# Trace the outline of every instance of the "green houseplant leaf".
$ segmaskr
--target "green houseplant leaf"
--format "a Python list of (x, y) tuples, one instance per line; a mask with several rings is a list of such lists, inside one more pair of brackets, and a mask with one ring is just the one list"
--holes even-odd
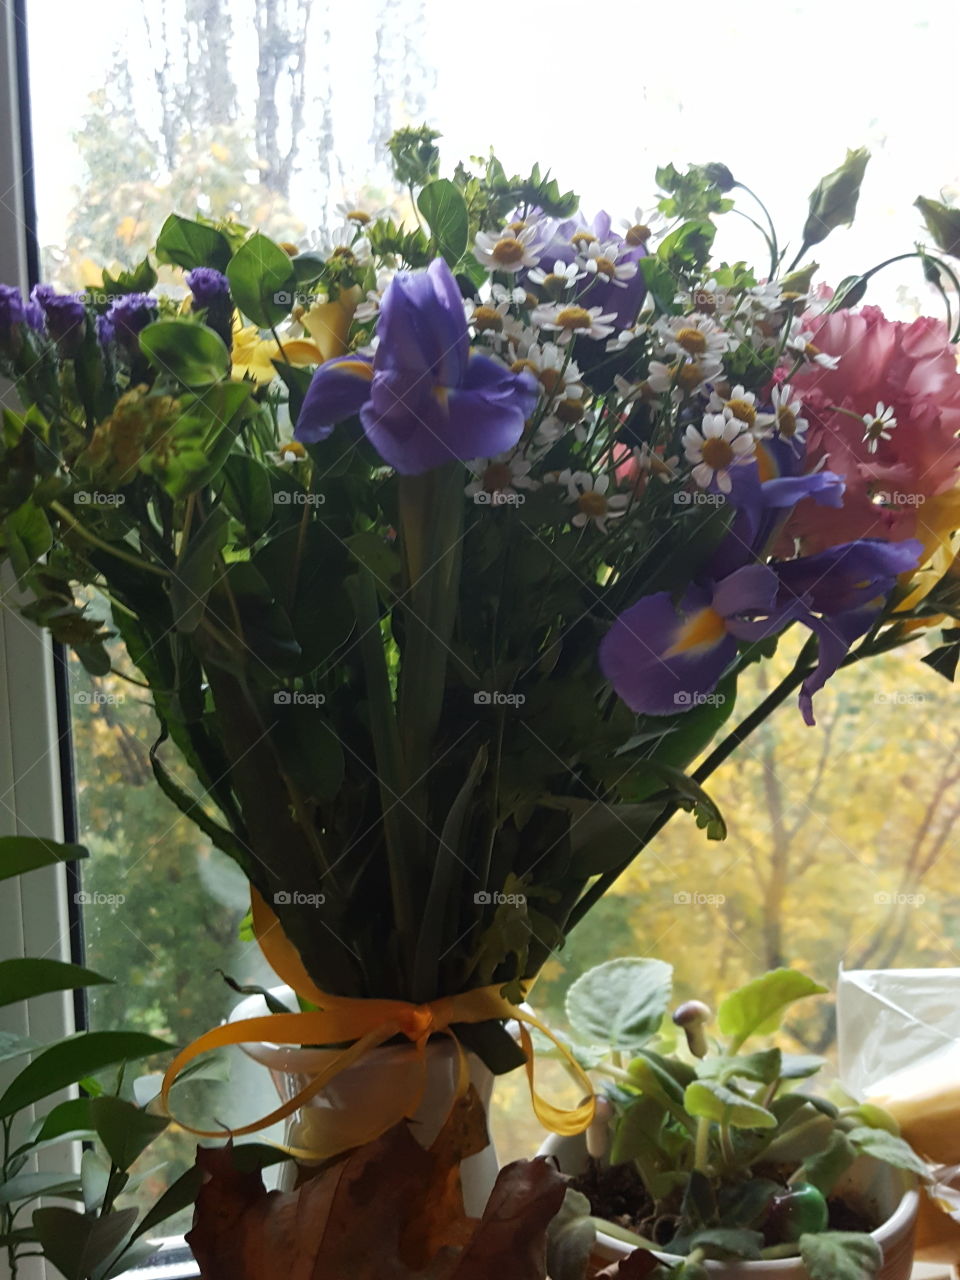
[(658, 959), (615, 959), (596, 967), (576, 981), (568, 991), (566, 1003), (567, 1018), (576, 1035), (588, 1043), (604, 1042), (616, 1050), (637, 1049), (657, 1031), (669, 1003), (672, 986), (672, 967)]
[(762, 1129), (776, 1127), (776, 1117), (769, 1111), (715, 1080), (698, 1080), (688, 1086), (684, 1095), (684, 1106), (688, 1114), (704, 1118), (714, 1122), (740, 1128), (755, 1128)]
[(97, 1217), (61, 1207), (37, 1209), (33, 1215), (33, 1223), (45, 1255), (62, 1273), (66, 1280), (86, 1280), (108, 1261), (121, 1244), (137, 1219), (137, 1210), (132, 1208), (114, 1212), (104, 1217)]
[(881, 1248), (872, 1237), (865, 1234), (842, 1232), (828, 1232), (817, 1235), (802, 1235), (799, 1244), (803, 1262), (812, 1280), (867, 1280), (876, 1275), (883, 1260)]
[(223, 272), (231, 259), (231, 247), (225, 236), (213, 227), (172, 214), (165, 221), (158, 236), (155, 252), (159, 261), (179, 266), (187, 270), (202, 266), (211, 267)]
[(731, 1050), (735, 1052), (748, 1037), (755, 1034), (766, 1034), (776, 1029), (783, 1012), (791, 1003), (808, 996), (825, 993), (826, 988), (799, 971), (781, 968), (769, 972), (747, 984), (724, 999), (718, 1009), (718, 1024), (722, 1033), (732, 1038)]
[(0, 1007), (15, 1002), (51, 992), (75, 989), (100, 984), (108, 984), (111, 980), (88, 969), (55, 960), (42, 958), (15, 958), (0, 962)]
[(11, 878), (47, 866), (72, 862), (87, 857), (87, 850), (82, 845), (61, 843), (36, 837), (8, 836), (0, 838), (0, 880)]
[(156, 1137), (166, 1129), (169, 1123), (167, 1118), (152, 1114), (118, 1097), (105, 1095), (90, 1101), (90, 1114), (93, 1125), (113, 1163), (122, 1170), (127, 1170)]
[(184, 318), (157, 320), (144, 328), (139, 337), (141, 351), (159, 373), (170, 375), (186, 387), (204, 386), (218, 382), (226, 376), (230, 365), (229, 353), (221, 337), (213, 330), (195, 320)]
[(469, 218), (466, 202), (459, 188), (451, 180), (437, 179), (423, 188), (417, 202), (418, 207), (429, 225), (434, 243), (441, 254), (452, 267), (456, 266), (463, 255), (467, 245), (469, 229)]
[(105, 1031), (80, 1033), (62, 1040), (46, 1049), (12, 1080), (0, 1098), (0, 1118), (8, 1116), (103, 1068), (165, 1051), (175, 1046), (148, 1035), (138, 1032)]

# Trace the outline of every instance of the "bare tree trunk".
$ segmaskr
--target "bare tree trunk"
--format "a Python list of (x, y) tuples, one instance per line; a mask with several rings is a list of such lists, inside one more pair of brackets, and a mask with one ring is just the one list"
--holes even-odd
[[(255, 0), (255, 25), (258, 43), (258, 60), (257, 75), (258, 99), (255, 126), (256, 147), (261, 168), (261, 183), (273, 192), (288, 196), (292, 169), (299, 146), (299, 136), (303, 121), (305, 87), (306, 41), (312, 0)], [(284, 78), (290, 81), (283, 104), (286, 108), (287, 121), (281, 121), (281, 85)], [(281, 146), (281, 123), (289, 126), (290, 138), (288, 147)]]

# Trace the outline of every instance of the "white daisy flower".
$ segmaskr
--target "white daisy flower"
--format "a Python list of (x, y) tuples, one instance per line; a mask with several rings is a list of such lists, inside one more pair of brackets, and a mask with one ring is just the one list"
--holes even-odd
[(812, 342), (813, 334), (800, 328), (798, 321), (796, 329), (785, 343), (786, 349), (808, 362), (816, 364), (820, 367), (830, 370), (836, 369), (840, 361), (840, 356), (832, 356), (822, 352)]
[(515, 273), (525, 268), (538, 266), (540, 246), (536, 244), (537, 228), (532, 226), (514, 231), (506, 227), (502, 233), (478, 232), (473, 252), (480, 263), (493, 270)]
[(499, 335), (503, 332), (510, 306), (510, 302), (505, 300), (498, 302), (476, 302), (472, 300), (464, 300), (464, 310), (467, 322), (473, 326), (477, 335)]
[(515, 362), (512, 368), (513, 372), (529, 371), (536, 377), (543, 388), (547, 398), (580, 399), (584, 391), (580, 383), (581, 374), (577, 363), (568, 357), (567, 349), (551, 342), (541, 344), (531, 344), (523, 358)]
[(527, 291), (521, 287), (508, 288), (496, 282), (491, 285), (491, 295), (496, 304), (506, 303), (510, 306), (525, 306), (528, 299)]
[(383, 209), (372, 211), (363, 208), (362, 202), (343, 202), (336, 205), (335, 212), (348, 224), (352, 223), (356, 226), (365, 227), (371, 223), (389, 215), (389, 210)]
[[(632, 382), (618, 373), (614, 378), (614, 386), (622, 404), (629, 404), (642, 397), (648, 386), (643, 381)], [(609, 343), (606, 350), (610, 350)]]
[(692, 292), (679, 294), (673, 301), (686, 305), (696, 311), (710, 316), (719, 315), (726, 315), (735, 310), (737, 305), (737, 295), (723, 287), (714, 279), (708, 279), (695, 287)]
[(557, 342), (564, 344), (568, 342), (576, 335), (586, 336), (597, 339), (609, 337), (614, 330), (615, 313), (603, 313), (602, 308), (598, 306), (587, 308), (577, 305), (564, 305), (557, 303), (540, 305), (533, 313), (532, 321), (545, 329), (558, 332)]
[(289, 467), (307, 461), (307, 454), (304, 446), (298, 440), (281, 441), (276, 451), (267, 451), (264, 456), (275, 465), (282, 467)]
[[(794, 398), (792, 387), (787, 383), (774, 386), (771, 395), (776, 434), (782, 439), (801, 443), (809, 425), (808, 420), (802, 416), (803, 404), (799, 398)], [(764, 434), (770, 434), (768, 429)]]
[(568, 469), (561, 472), (557, 481), (567, 489), (567, 502), (577, 505), (577, 510), (570, 520), (574, 527), (583, 528), (591, 521), (601, 533), (607, 534), (607, 520), (622, 517), (630, 503), (630, 497), (624, 493), (606, 497), (611, 483), (609, 474), (603, 473), (595, 478), (585, 471), (572, 472)]
[(621, 288), (626, 288), (626, 282), (636, 276), (638, 268), (635, 262), (618, 263), (618, 246), (613, 242), (602, 245), (597, 242), (592, 242), (578, 255), (586, 273)]
[(731, 468), (747, 460), (755, 451), (754, 435), (735, 419), (728, 419), (723, 414), (708, 414), (704, 416), (700, 431), (692, 425), (687, 428), (683, 437), (684, 452), (687, 460), (693, 463), (692, 476), (698, 487), (705, 489), (715, 481), (720, 492), (728, 493), (732, 490)]
[(648, 331), (648, 326), (644, 324), (636, 324), (630, 328), (622, 330), (607, 341), (605, 349), (608, 353), (618, 352), (624, 349)]
[(726, 353), (731, 347), (731, 336), (710, 317), (702, 314), (695, 313), (690, 315), (665, 318), (657, 323), (656, 329), (662, 341), (666, 354), (696, 359), (702, 357), (716, 358)]
[(560, 298), (584, 276), (585, 272), (581, 265), (576, 261), (568, 264), (556, 259), (552, 271), (547, 271), (540, 267), (530, 271), (528, 278), (530, 282), (542, 288), (553, 297)]
[(677, 478), (680, 459), (678, 455), (663, 457), (663, 448), (651, 449), (650, 444), (644, 443), (633, 450), (633, 456), (640, 474), (639, 479), (644, 481), (655, 478), (665, 484)]
[(878, 401), (874, 413), (863, 415), (864, 433), (863, 439), (869, 453), (876, 454), (880, 441), (891, 439), (892, 431), (897, 427), (897, 420), (893, 406), (885, 406), (882, 401)]
[(467, 467), (474, 477), (465, 488), (465, 494), (479, 503), (498, 505), (508, 501), (522, 490), (535, 490), (541, 486), (529, 475), (533, 463), (518, 453), (506, 453), (491, 459), (469, 461)]
[(716, 391), (712, 391), (707, 406), (708, 413), (722, 413), (726, 418), (738, 420), (744, 428), (751, 430), (757, 438), (762, 437), (775, 422), (775, 414), (758, 411), (755, 393), (747, 392), (741, 383), (733, 388), (728, 397), (721, 397)]
[(768, 282), (763, 284), (752, 287), (747, 290), (747, 296), (748, 304), (766, 313), (776, 312), (782, 306), (782, 293), (781, 286), (776, 282)]
[(719, 359), (703, 357), (695, 359), (685, 359), (668, 364), (660, 361), (650, 360), (647, 383), (652, 392), (663, 393), (672, 390), (676, 399), (691, 396), (702, 390), (705, 384), (716, 379), (722, 373), (722, 365)]
[(556, 415), (547, 414), (540, 422), (527, 449), (528, 455), (537, 458), (549, 451), (557, 441), (567, 432), (568, 428)]
[(666, 220), (661, 212), (655, 206), (649, 209), (635, 208), (634, 217), (621, 220), (620, 225), (623, 229), (623, 236), (625, 244), (630, 247), (645, 246), (651, 238), (658, 236), (666, 228)]
[(358, 266), (367, 266), (372, 260), (372, 252), (369, 239), (365, 236), (357, 234), (359, 228), (354, 224), (346, 224), (332, 231), (323, 249), (324, 257), (329, 258), (353, 258)]

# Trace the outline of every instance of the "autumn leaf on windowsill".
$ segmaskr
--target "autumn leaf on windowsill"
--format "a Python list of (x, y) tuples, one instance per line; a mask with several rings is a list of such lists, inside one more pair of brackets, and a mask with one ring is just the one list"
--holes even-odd
[(487, 1144), (482, 1109), (470, 1095), (454, 1111), (430, 1150), (421, 1149), (405, 1123), (304, 1179), (294, 1192), (266, 1192), (259, 1174), (237, 1171), (231, 1148), (198, 1148), (197, 1163), (207, 1176), (198, 1196), (194, 1226), (187, 1238), (205, 1280), (488, 1280), (495, 1275), (512, 1280), (546, 1280), (546, 1231), (564, 1199), (566, 1181), (547, 1160), (518, 1161), (501, 1171), (482, 1220), (470, 1219), (464, 1214), (458, 1162)]

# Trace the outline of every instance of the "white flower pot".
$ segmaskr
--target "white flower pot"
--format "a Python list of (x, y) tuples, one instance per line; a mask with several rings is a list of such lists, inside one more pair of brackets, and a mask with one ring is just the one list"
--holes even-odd
[[(851, 1167), (838, 1185), (838, 1192), (847, 1195), (852, 1203), (870, 1209), (885, 1220), (872, 1234), (883, 1251), (883, 1263), (876, 1280), (909, 1280), (914, 1258), (914, 1237), (920, 1196), (906, 1177), (890, 1167), (870, 1158), (861, 1157)], [(799, 1257), (766, 1261), (706, 1262), (707, 1273), (722, 1280), (810, 1280)], [(588, 1161), (584, 1136), (567, 1138), (550, 1135), (538, 1154), (554, 1156), (562, 1172), (575, 1176), (583, 1171)], [(598, 1229), (597, 1256), (605, 1262), (614, 1262), (630, 1254), (634, 1246)], [(666, 1261), (677, 1261), (676, 1256), (658, 1252), (657, 1256)]]
[[(364, 1109), (370, 1097), (401, 1091), (408, 1079), (413, 1088), (422, 1066), (411, 1044), (399, 1044), (379, 1047), (342, 1072), (286, 1122), (285, 1143), (308, 1151), (317, 1143), (310, 1138), (335, 1121), (335, 1113)], [(448, 1036), (430, 1040), (426, 1050), (426, 1080), (421, 1104), (412, 1120), (411, 1130), (422, 1146), (428, 1147), (436, 1137), (454, 1102), (458, 1063), (456, 1046)], [(336, 1051), (256, 1042), (241, 1046), (250, 1057), (267, 1068), (282, 1101), (290, 1100), (308, 1084), (310, 1079), (340, 1054)], [(462, 1162), (461, 1173), (465, 1209), (469, 1216), (481, 1216), (500, 1168), (492, 1141), (484, 1150)], [(470, 1078), (486, 1110), (489, 1106), (494, 1077), (476, 1055), (468, 1054)], [(230, 1023), (270, 1013), (261, 996), (251, 996), (242, 1001), (230, 1014)], [(288, 987), (277, 987), (271, 993), (295, 1009), (295, 996)]]

